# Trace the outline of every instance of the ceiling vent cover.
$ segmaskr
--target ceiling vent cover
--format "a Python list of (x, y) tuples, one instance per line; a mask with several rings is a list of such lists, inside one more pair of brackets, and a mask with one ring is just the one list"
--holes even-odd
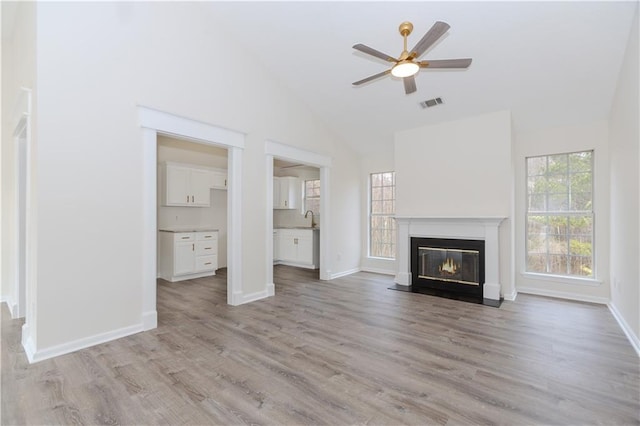
[(439, 97), (437, 98), (436, 98), (420, 102), (420, 106), (423, 108), (427, 108), (432, 107), (439, 105), (443, 103), (442, 99)]

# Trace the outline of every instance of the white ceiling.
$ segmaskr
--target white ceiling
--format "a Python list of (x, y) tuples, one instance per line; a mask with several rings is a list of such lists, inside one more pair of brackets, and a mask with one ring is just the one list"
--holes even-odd
[[(637, 2), (262, 2), (213, 2), (208, 4), (215, 25), (221, 26), (260, 64), (288, 86), (294, 94), (308, 104), (321, 120), (360, 153), (390, 148), (394, 131), (505, 109), (511, 109), (515, 132), (605, 118), (609, 110)], [(460, 71), (422, 70), (416, 77), (418, 92), (405, 96), (402, 81), (388, 76), (359, 87), (353, 87), (351, 83), (389, 68), (387, 63), (353, 50), (352, 45), (362, 43), (393, 56), (398, 56), (402, 49), (402, 39), (397, 30), (398, 25), (407, 19), (415, 25), (408, 44), (411, 48), (438, 19), (448, 23), (452, 27), (438, 43), (423, 55), (421, 59), (474, 58), (470, 69)], [(440, 96), (445, 104), (423, 110), (418, 102)]]

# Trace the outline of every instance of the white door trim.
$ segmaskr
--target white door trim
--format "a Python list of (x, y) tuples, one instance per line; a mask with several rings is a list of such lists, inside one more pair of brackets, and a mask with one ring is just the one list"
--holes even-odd
[(157, 242), (157, 133), (205, 144), (225, 147), (229, 149), (228, 162), (228, 240), (227, 247), (228, 253), (227, 302), (234, 305), (242, 294), (242, 262), (241, 229), (242, 207), (241, 197), (242, 191), (242, 163), (245, 135), (239, 132), (142, 106), (137, 106), (139, 123), (142, 130), (143, 156), (143, 191), (144, 195), (143, 222), (143, 267), (142, 322), (144, 331), (157, 327), (156, 294), (157, 258), (156, 246)]
[(268, 295), (272, 296), (275, 292), (273, 280), (273, 163), (274, 157), (320, 168), (321, 201), (320, 206), (320, 215), (322, 223), (320, 227), (320, 280), (330, 280), (332, 276), (330, 263), (331, 255), (330, 233), (331, 227), (330, 204), (330, 173), (332, 162), (331, 157), (303, 149), (273, 141), (268, 139), (265, 143), (266, 165), (265, 169), (266, 195), (266, 201), (267, 209), (265, 217), (266, 221), (266, 255), (267, 289)]

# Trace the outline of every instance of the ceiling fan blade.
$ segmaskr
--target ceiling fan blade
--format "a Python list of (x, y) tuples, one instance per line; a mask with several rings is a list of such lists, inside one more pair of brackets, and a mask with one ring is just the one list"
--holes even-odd
[(403, 79), (405, 91), (406, 94), (410, 94), (416, 92), (417, 89), (415, 80), (415, 76), (411, 76), (407, 77), (404, 77)]
[(423, 61), (419, 62), (420, 68), (467, 68), (471, 64), (472, 60), (471, 58), (466, 58), (462, 59), (453, 59), (437, 60)]
[(441, 37), (443, 36), (450, 27), (446, 22), (437, 21), (431, 28), (415, 46), (410, 52), (415, 53), (414, 59), (415, 58), (419, 57)]
[(391, 71), (390, 69), (383, 72), (373, 75), (361, 80), (351, 83), (356, 86), (357, 86), (370, 81), (374, 80), (390, 73)]
[(357, 44), (353, 46), (353, 48), (362, 52), (379, 58), (389, 62), (396, 62), (398, 61), (394, 58), (388, 55), (377, 50), (367, 46), (363, 44)]

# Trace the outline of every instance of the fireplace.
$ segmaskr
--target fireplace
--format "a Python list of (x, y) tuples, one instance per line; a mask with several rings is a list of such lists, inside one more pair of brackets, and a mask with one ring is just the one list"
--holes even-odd
[(483, 296), (485, 253), (483, 240), (450, 239), (411, 237), (411, 257), (412, 291), (463, 300), (476, 303), (483, 303)]
[[(430, 217), (396, 216), (397, 230), (397, 272), (393, 290), (427, 293), (445, 295), (475, 302), (482, 298), (484, 305), (499, 307), (502, 299), (502, 287), (500, 283), (500, 237), (499, 228), (505, 217)], [(478, 258), (478, 280), (469, 279), (470, 270), (463, 267), (464, 275), (460, 272), (450, 281), (442, 280), (452, 278), (447, 276), (437, 276), (437, 280), (426, 283), (412, 272), (418, 256), (412, 254), (412, 240), (414, 239), (436, 239), (442, 241), (456, 240), (469, 241), (473, 244), (483, 242), (481, 249), (472, 247), (466, 249), (479, 251)], [(453, 270), (453, 260), (444, 266), (445, 272), (451, 274)], [(466, 250), (464, 247), (441, 246), (434, 248)], [(508, 295), (512, 299), (515, 295), (511, 283)], [(429, 273), (420, 275), (433, 278), (434, 270)], [(477, 285), (455, 281), (477, 282)]]

